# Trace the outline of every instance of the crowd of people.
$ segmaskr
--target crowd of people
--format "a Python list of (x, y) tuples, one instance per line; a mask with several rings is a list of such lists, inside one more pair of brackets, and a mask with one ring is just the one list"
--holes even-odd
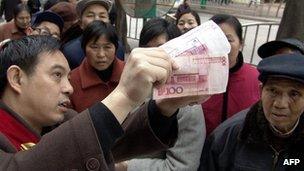
[[(122, 38), (118, 36), (109, 15), (113, 5), (111, 0), (86, 0), (74, 1), (48, 0), (41, 11), (39, 1), (11, 1), (1, 0), (1, 14), (4, 12), (6, 22), (0, 24), (0, 170), (106, 170), (129, 171), (191, 171), (262, 170), (304, 170), (304, 119), (302, 115), (304, 111), (304, 43), (292, 37), (268, 42), (259, 47), (258, 54), (263, 60), (256, 66), (245, 63), (241, 49), (244, 45), (242, 26), (235, 16), (224, 14), (217, 14), (210, 18), (220, 27), (230, 44), (228, 84), (224, 93), (212, 95), (199, 95), (186, 97), (152, 100), (152, 88), (166, 83), (173, 71), (179, 67), (160, 46), (172, 39), (176, 38), (201, 24), (200, 16), (185, 1), (175, 15), (177, 22), (173, 23), (161, 18), (153, 18), (145, 22), (141, 31), (138, 48), (133, 49), (129, 55), (125, 53)], [(286, 159), (300, 159), (296, 165), (286, 164)]]

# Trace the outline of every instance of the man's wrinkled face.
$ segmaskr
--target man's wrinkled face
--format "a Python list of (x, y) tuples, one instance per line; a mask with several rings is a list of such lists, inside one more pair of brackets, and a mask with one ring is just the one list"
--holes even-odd
[(279, 49), (275, 52), (274, 56), (275, 55), (282, 54), (289, 54), (294, 53), (298, 50), (288, 47), (283, 47)]
[(263, 108), (264, 113), (266, 118), (271, 125), (275, 127), (279, 130), (283, 132), (287, 132), (291, 130), (303, 112), (304, 110), (304, 84), (290, 79), (282, 78), (270, 77), (266, 82), (266, 83), (262, 88), (262, 97), (261, 97)]
[(68, 63), (65, 57), (60, 51), (57, 51), (53, 53), (41, 53), (38, 58), (38, 62), (32, 74), (26, 75), (21, 88), (21, 95), (25, 104), (22, 105), (27, 107), (27, 112), (31, 114), (26, 119), (33, 124), (37, 125), (41, 127), (53, 125), (63, 120), (64, 118), (64, 114), (67, 110), (67, 108), (70, 104), (69, 96), (73, 93), (73, 89), (69, 81), (69, 75), (70, 71)]
[(33, 28), (33, 33), (31, 34), (36, 35), (48, 35), (60, 40), (60, 36), (61, 34), (60, 29), (56, 24), (46, 21), (41, 22), (36, 28)]
[(92, 21), (97, 20), (102, 21), (106, 23), (110, 22), (109, 21), (109, 16), (108, 12), (105, 7), (99, 4), (93, 4), (85, 8), (85, 9), (82, 14), (81, 17), (80, 25), (82, 29), (85, 29)]

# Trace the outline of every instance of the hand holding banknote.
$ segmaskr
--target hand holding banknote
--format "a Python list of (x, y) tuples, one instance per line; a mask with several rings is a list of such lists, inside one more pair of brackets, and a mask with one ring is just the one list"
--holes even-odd
[(225, 92), (228, 80), (229, 65), (228, 60), (228, 54), (230, 51), (230, 45), (221, 29), (212, 21), (208, 21), (179, 37), (168, 42), (161, 46), (179, 66), (178, 70), (174, 71), (169, 80), (165, 85), (155, 88), (153, 92), (153, 98), (156, 99), (170, 98), (190, 96), (210, 95)]
[(169, 117), (173, 114), (180, 108), (182, 108), (188, 105), (191, 105), (189, 106), (200, 104), (208, 100), (211, 95), (195, 95), (193, 96), (182, 97), (168, 98), (158, 99), (156, 100), (156, 104), (162, 114)]

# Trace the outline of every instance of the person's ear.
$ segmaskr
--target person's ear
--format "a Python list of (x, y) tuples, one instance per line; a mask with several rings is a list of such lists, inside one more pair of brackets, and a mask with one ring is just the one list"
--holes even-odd
[(262, 90), (264, 85), (262, 84), (264, 83), (260, 83), (259, 85), (260, 97), (262, 94)]
[(21, 90), (22, 80), (25, 75), (25, 74), (19, 66), (13, 65), (9, 67), (7, 71), (7, 76), (8, 84), (15, 92), (20, 93), (21, 93)]

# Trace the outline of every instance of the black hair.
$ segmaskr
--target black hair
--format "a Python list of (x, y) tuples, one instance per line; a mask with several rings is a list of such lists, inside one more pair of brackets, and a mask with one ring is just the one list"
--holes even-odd
[(217, 14), (215, 15), (209, 19), (215, 22), (215, 23), (219, 25), (219, 24), (223, 24), (224, 23), (228, 24), (232, 27), (233, 27), (241, 43), (243, 40), (242, 35), (243, 29), (242, 31), (242, 26), (238, 19), (234, 16), (226, 14)]
[(85, 48), (88, 43), (92, 40), (95, 42), (102, 36), (105, 36), (107, 40), (114, 44), (114, 45), (117, 50), (118, 46), (118, 37), (116, 33), (115, 29), (110, 23), (106, 23), (102, 21), (96, 21), (98, 20), (91, 22), (85, 29), (83, 33), (83, 38), (81, 44), (81, 46), (85, 53)]
[(181, 12), (178, 14), (177, 13), (176, 20), (176, 25), (177, 25), (181, 17), (185, 14), (189, 14), (189, 13), (194, 16), (195, 19), (198, 25), (202, 24), (201, 23), (200, 18), (197, 12), (193, 10), (189, 9), (187, 10), (185, 10)]
[(44, 5), (43, 8), (44, 11), (48, 10), (53, 6), (59, 2), (59, 0), (47, 0)]
[(114, 4), (113, 2), (112, 7), (108, 15), (109, 15), (109, 19), (111, 24), (114, 25), (117, 18), (117, 7), (115, 3)]
[(64, 44), (72, 40), (77, 38), (82, 35), (83, 31), (80, 26), (78, 21), (77, 23), (75, 23), (71, 26), (64, 32), (62, 34), (60, 42), (61, 41), (62, 48)]
[(162, 18), (153, 18), (146, 22), (141, 31), (140, 36), (139, 43), (139, 47), (145, 47), (148, 43), (148, 42), (154, 38), (163, 34), (166, 34), (167, 38), (168, 41), (181, 35), (181, 33), (177, 26), (173, 24)]
[(16, 40), (12, 40), (3, 45), (2, 49), (0, 52), (0, 97), (2, 96), (6, 86), (7, 86), (7, 71), (10, 66), (16, 65), (22, 69), (25, 73), (29, 75), (33, 73), (38, 62), (38, 59), (42, 53), (53, 53), (59, 50), (60, 45), (57, 39), (49, 36), (37, 35), (30, 36), (26, 36), (21, 39)]
[(13, 14), (15, 19), (19, 13), (23, 11), (27, 11), (31, 16), (31, 12), (28, 6), (25, 4), (19, 3), (21, 4), (16, 5), (13, 10)]

